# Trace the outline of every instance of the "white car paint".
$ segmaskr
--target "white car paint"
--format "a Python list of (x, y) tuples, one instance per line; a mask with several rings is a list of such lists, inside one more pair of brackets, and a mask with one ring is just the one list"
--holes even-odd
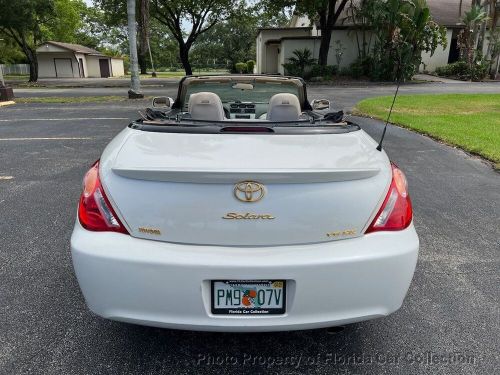
[[(75, 272), (89, 308), (103, 318), (161, 327), (215, 331), (270, 331), (304, 329), (333, 326), (385, 316), (397, 310), (403, 302), (416, 266), (419, 243), (413, 224), (401, 230), (365, 233), (383, 206), (388, 191), (393, 191), (393, 172), (387, 154), (376, 150), (376, 143), (362, 130), (336, 134), (218, 134), (162, 133), (126, 128), (105, 148), (99, 163), (100, 183), (114, 212), (129, 234), (89, 231), (77, 220), (71, 240), (71, 248)], [(284, 280), (286, 284), (286, 311), (277, 315), (213, 315), (211, 308), (211, 284), (212, 280)], [(256, 202), (240, 202), (234, 195), (235, 186), (242, 181), (257, 181), (264, 185), (265, 195)], [(260, 219), (223, 219), (229, 214), (265, 217)]]
[[(358, 238), (314, 244), (266, 247), (242, 247), (187, 245), (141, 239), (115, 233), (95, 233), (84, 230), (77, 221), (71, 240), (74, 267), (88, 306), (94, 313), (109, 319), (160, 327), (195, 330), (247, 332), (307, 329), (333, 326), (386, 316), (400, 307), (410, 284), (417, 260), (418, 240), (413, 225), (402, 231), (373, 233)], [(283, 316), (224, 316), (210, 314), (209, 279), (274, 279), (285, 278), (288, 282), (287, 312)]]
[[(210, 244), (233, 246), (265, 246), (332, 241), (326, 234), (335, 231), (352, 231), (351, 237), (362, 235), (383, 200), (392, 176), (387, 156), (375, 150), (376, 144), (362, 131), (347, 133), (298, 136), (294, 135), (206, 134), (184, 134), (150, 133), (126, 128), (105, 151), (100, 163), (101, 181), (121, 220), (133, 236), (177, 243)], [(255, 180), (266, 185), (266, 197), (255, 203), (240, 202), (233, 197), (234, 183), (245, 180)], [(276, 218), (269, 221), (221, 220), (228, 213), (247, 213), (271, 215)], [(139, 232), (142, 227), (160, 229), (161, 235)]]

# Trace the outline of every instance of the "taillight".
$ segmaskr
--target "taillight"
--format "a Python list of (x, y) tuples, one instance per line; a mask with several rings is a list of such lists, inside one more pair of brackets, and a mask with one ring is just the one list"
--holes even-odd
[(106, 196), (99, 179), (99, 161), (97, 161), (89, 170), (85, 175), (83, 182), (83, 191), (79, 201), (78, 214), (79, 220), (82, 226), (88, 230), (95, 231), (110, 231), (129, 234), (118, 218), (111, 206)]
[(404, 229), (408, 227), (412, 220), (412, 207), (410, 198), (408, 192), (407, 181), (405, 176), (401, 170), (395, 165), (391, 163), (392, 171), (392, 181), (389, 190), (381, 207), (374, 219), (366, 231), (368, 233), (379, 231), (395, 231)]

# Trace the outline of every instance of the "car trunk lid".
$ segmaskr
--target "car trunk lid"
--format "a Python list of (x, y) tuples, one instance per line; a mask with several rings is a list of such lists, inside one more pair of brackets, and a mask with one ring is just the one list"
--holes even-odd
[(132, 130), (120, 147), (101, 167), (107, 169), (103, 176), (103, 183), (113, 204), (134, 237), (182, 243), (236, 246), (264, 246), (320, 242), (360, 236), (379, 206), (390, 182), (390, 169), (386, 155), (375, 150), (374, 142), (362, 131), (339, 134), (304, 135), (232, 134), (199, 134), (155, 133)]

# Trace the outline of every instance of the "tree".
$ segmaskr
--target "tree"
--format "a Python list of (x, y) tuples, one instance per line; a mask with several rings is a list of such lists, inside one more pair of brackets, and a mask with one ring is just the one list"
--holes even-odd
[(54, 0), (54, 12), (53, 17), (49, 18), (47, 22), (41, 26), (43, 40), (53, 40), (62, 42), (75, 43), (80, 41), (77, 35), (78, 30), (82, 27), (82, 15), (85, 14), (87, 7), (83, 1), (84, 0)]
[(141, 68), (141, 74), (147, 74), (149, 45), (149, 39), (150, 17), (150, 0), (139, 0), (138, 2), (139, 16), (138, 23), (139, 33), (138, 31), (139, 41), (138, 45), (139, 47), (138, 55), (140, 70)]
[[(208, 31), (219, 22), (227, 18), (235, 2), (234, 0), (153, 0), (154, 11), (151, 13), (159, 22), (166, 26), (179, 45), (179, 57), (187, 75), (192, 75), (192, 68), (189, 59), (189, 52), (194, 43), (200, 35)], [(183, 29), (183, 24), (190, 22), (190, 30), (187, 34), (186, 39)]]
[(285, 69), (287, 70), (287, 74), (299, 76), (304, 78), (306, 68), (314, 64), (317, 60), (313, 58), (312, 52), (309, 49), (306, 48), (302, 49), (297, 49), (293, 51), (293, 57), (288, 58), (288, 62), (284, 64)]
[(489, 72), (491, 79), (495, 79), (499, 69), (500, 61), (500, 28), (498, 25), (500, 13), (500, 5), (499, 0), (490, 0), (490, 24), (489, 26), (490, 34), (488, 38), (489, 41), (487, 55), (490, 59)]
[(236, 62), (244, 62), (255, 58), (255, 33), (262, 19), (261, 17), (262, 13), (255, 7), (248, 7), (243, 0), (232, 11), (231, 17), (224, 21), (216, 24), (215, 26), (200, 36), (193, 47), (191, 60), (196, 61), (212, 61), (212, 65), (225, 65), (230, 71), (236, 71)]
[[(151, 0), (138, 0), (136, 3), (137, 26), (138, 54), (138, 60), (140, 68), (142, 74), (146, 74), (148, 65), (148, 41), (150, 22), (150, 16), (149, 12)], [(94, 2), (98, 8), (104, 12), (104, 23), (109, 27), (113, 27), (124, 28), (127, 24), (127, 1), (119, 0), (95, 0)]]
[(369, 67), (368, 71), (372, 78), (378, 80), (406, 80), (412, 78), (422, 61), (422, 52), (433, 54), (439, 45), (447, 46), (446, 31), (432, 20), (426, 0), (365, 0), (362, 4), (362, 13), (374, 34), (374, 45), (368, 60)]
[(488, 16), (486, 12), (478, 5), (473, 5), (469, 11), (465, 13), (462, 22), (464, 23), (464, 27), (459, 36), (460, 55), (468, 64), (471, 70), (476, 57), (477, 45), (476, 43), (480, 25), (487, 20)]
[(15, 41), (11, 38), (6, 35), (1, 36), (4, 40), (0, 40), (0, 64), (12, 64), (21, 63), (25, 62), (25, 56)]
[(295, 7), (295, 12), (302, 15), (307, 15), (312, 22), (317, 21), (321, 34), (318, 64), (323, 66), (327, 65), (332, 33), (334, 27), (339, 19), (349, 0), (266, 0), (266, 6), (271, 10), (277, 10), (281, 8), (291, 7)]
[(36, 47), (42, 40), (42, 27), (48, 23), (53, 17), (55, 5), (53, 0), (18, 0), (14, 1), (8, 0), (0, 0), (0, 33), (5, 35), (12, 39), (19, 46), (26, 58), (30, 67), (30, 82), (36, 82), (38, 78), (38, 62), (36, 54)]
[(127, 0), (128, 28), (128, 32), (130, 55), (131, 88), (128, 93), (130, 98), (142, 98), (143, 96), (140, 90), (140, 82), (138, 72), (137, 49), (136, 34), (137, 36), (136, 25), (136, 13), (135, 15), (136, 7), (135, 0)]

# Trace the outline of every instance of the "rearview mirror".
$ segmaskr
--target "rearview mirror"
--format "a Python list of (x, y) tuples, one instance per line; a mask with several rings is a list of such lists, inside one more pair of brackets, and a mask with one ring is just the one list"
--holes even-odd
[(253, 84), (248, 83), (244, 83), (238, 82), (240, 83), (236, 83), (231, 87), (234, 89), (249, 90), (253, 90), (254, 88)]
[(330, 101), (326, 99), (316, 99), (311, 102), (312, 109), (315, 110), (326, 110), (330, 109)]
[(159, 97), (154, 97), (152, 101), (152, 106), (155, 107), (172, 107), (174, 100), (170, 97), (163, 96)]

